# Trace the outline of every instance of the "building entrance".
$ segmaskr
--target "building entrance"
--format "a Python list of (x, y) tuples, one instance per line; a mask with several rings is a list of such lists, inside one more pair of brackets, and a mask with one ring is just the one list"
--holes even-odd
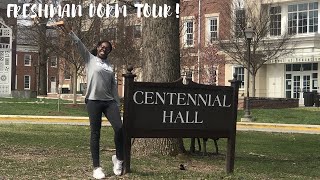
[(310, 92), (311, 79), (311, 75), (294, 75), (293, 78), (293, 86), (292, 97), (294, 98), (298, 98), (300, 104), (303, 104), (303, 93), (306, 92)]
[(318, 74), (317, 72), (318, 68), (318, 64), (316, 63), (309, 63), (305, 64), (287, 64), (286, 67), (286, 98), (295, 98), (299, 99), (299, 104), (303, 104), (304, 103), (303, 94), (305, 92), (317, 92), (318, 90)]

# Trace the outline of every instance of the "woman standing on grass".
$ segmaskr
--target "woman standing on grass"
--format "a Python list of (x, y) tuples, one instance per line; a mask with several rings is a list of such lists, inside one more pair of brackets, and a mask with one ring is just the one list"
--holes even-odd
[(120, 116), (119, 107), (120, 103), (117, 88), (117, 84), (115, 78), (115, 74), (107, 57), (112, 50), (112, 44), (108, 41), (99, 41), (94, 49), (90, 53), (79, 38), (75, 35), (71, 29), (64, 21), (56, 24), (66, 33), (68, 33), (79, 51), (80, 54), (85, 61), (87, 77), (87, 83), (86, 102), (87, 110), (89, 115), (91, 132), (90, 146), (93, 162), (93, 177), (96, 179), (106, 178), (100, 165), (99, 153), (100, 143), (100, 134), (102, 119), (102, 112), (105, 115), (111, 124), (114, 130), (114, 140), (116, 148), (116, 155), (111, 156), (114, 165), (113, 170), (115, 175), (122, 175), (123, 151), (123, 139), (122, 122)]

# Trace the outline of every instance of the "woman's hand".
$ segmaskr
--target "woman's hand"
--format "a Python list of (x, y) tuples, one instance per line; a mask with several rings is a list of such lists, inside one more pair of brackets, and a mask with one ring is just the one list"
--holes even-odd
[(55, 26), (59, 28), (65, 33), (67, 34), (68, 33), (72, 31), (70, 26), (65, 22), (67, 21), (62, 20), (60, 21), (59, 21), (52, 23), (46, 26)]
[(70, 26), (69, 25), (69, 24), (64, 21), (58, 21), (60, 22), (56, 25), (59, 27), (66, 33), (68, 33), (72, 31)]

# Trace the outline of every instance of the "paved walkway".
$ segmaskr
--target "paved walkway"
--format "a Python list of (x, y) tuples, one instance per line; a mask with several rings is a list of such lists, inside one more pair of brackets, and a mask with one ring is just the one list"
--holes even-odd
[[(273, 132), (296, 133), (319, 134), (320, 134), (320, 125), (312, 125), (290, 124), (285, 124), (265, 123), (243, 122), (237, 122), (237, 130), (242, 131), (262, 131)], [(16, 115), (0, 115), (0, 123), (19, 123), (42, 124), (56, 124), (79, 125), (89, 125), (88, 117), (81, 117), (59, 116), (38, 116)], [(110, 124), (106, 118), (103, 118), (103, 126), (109, 126)]]
[(320, 125), (313, 125), (293, 124), (286, 124), (266, 123), (250, 123), (238, 122), (237, 125), (237, 130), (246, 131), (258, 131), (275, 132), (294, 133), (317, 134), (320, 134)]
[[(20, 123), (39, 124), (59, 124), (78, 125), (89, 125), (88, 117), (83, 117), (63, 116), (41, 116), (21, 115), (0, 115), (0, 123)], [(103, 125), (110, 125), (110, 124), (104, 116), (103, 119)]]

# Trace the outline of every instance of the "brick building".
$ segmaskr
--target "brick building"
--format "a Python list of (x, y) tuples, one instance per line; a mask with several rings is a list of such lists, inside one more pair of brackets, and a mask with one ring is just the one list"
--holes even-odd
[(37, 91), (37, 65), (36, 67), (38, 60), (38, 48), (36, 43), (32, 40), (30, 33), (33, 31), (28, 30), (26, 27), (22, 26), (18, 26), (17, 35), (17, 50), (16, 57), (17, 59), (15, 64), (16, 68), (15, 81), (16, 81), (15, 85), (15, 89), (19, 91), (28, 90), (33, 91)]
[[(17, 51), (16, 56), (17, 60), (15, 64), (16, 69), (15, 78), (16, 83), (15, 84), (15, 89), (19, 91), (29, 90), (32, 91), (38, 91), (39, 85), (39, 50), (38, 45), (35, 39), (37, 35), (34, 30), (30, 29), (30, 27), (22, 26), (18, 26), (17, 35)], [(48, 93), (56, 93), (58, 85), (57, 80), (58, 82), (58, 64), (56, 56), (49, 56), (47, 63), (47, 85)]]
[(225, 12), (222, 7), (232, 1), (230, 0), (224, 1), (214, 0), (182, 0), (180, 5), (181, 29), (181, 66), (182, 74), (189, 70), (193, 75), (193, 81), (194, 81), (199, 83), (225, 85), (225, 70), (224, 55), (217, 55), (217, 45), (216, 41), (217, 39), (227, 35), (228, 30), (230, 26), (226, 17)]
[[(220, 39), (224, 40), (239, 39), (239, 44), (243, 44), (245, 40), (243, 31), (238, 29), (241, 24), (247, 27), (254, 26), (253, 19), (261, 16), (262, 13), (271, 20), (266, 27), (266, 35), (261, 38), (260, 43), (269, 41), (275, 44), (283, 39), (286, 34), (290, 35), (290, 43), (295, 45), (293, 46), (289, 45), (285, 48), (292, 49), (292, 53), (269, 60), (261, 66), (254, 79), (250, 77), (250, 88), (255, 84), (255, 89), (250, 90), (251, 94), (254, 90), (256, 97), (289, 98), (299, 99), (299, 103), (303, 104), (305, 92), (320, 92), (319, 81), (320, 68), (319, 67), (319, 36), (319, 1), (297, 1), (282, 0), (270, 1), (238, 0), (223, 1), (211, 0), (181, 0), (181, 21), (182, 33), (181, 37), (182, 71), (191, 70), (194, 81), (202, 83), (204, 79), (202, 73), (208, 72), (203, 57), (204, 49), (211, 44), (216, 45), (216, 39)], [(232, 78), (232, 73), (237, 73), (239, 79), (243, 81), (239, 93), (243, 96), (247, 90), (246, 86), (248, 74), (244, 66), (245, 63), (240, 64), (234, 61), (230, 57), (225, 56), (227, 63), (225, 65), (219, 65), (216, 72), (218, 85), (228, 85), (228, 80)], [(261, 43), (258, 47), (267, 49)], [(257, 13), (251, 16), (250, 13)], [(244, 48), (242, 52), (247, 52)], [(254, 49), (253, 44), (250, 48)], [(222, 51), (217, 54), (223, 54)], [(185, 63), (186, 59), (189, 64)]]

